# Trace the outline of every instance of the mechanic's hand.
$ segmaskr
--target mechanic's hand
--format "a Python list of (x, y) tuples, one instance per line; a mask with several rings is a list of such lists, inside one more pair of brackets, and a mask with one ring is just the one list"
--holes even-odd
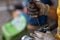
[(51, 32), (47, 31), (44, 36), (44, 40), (56, 40), (54, 36), (53, 36)]
[(31, 36), (34, 37), (34, 40), (56, 40), (55, 37), (50, 33), (52, 32), (41, 33), (43, 32), (35, 31), (33, 35), (31, 32)]

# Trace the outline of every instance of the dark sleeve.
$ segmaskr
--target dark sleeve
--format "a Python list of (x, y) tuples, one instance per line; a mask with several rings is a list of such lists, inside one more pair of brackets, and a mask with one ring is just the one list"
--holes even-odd
[(57, 28), (58, 26), (58, 21), (57, 10), (52, 6), (51, 8), (50, 6), (50, 11), (48, 15), (48, 19), (49, 21), (48, 20), (49, 26), (49, 28), (51, 31)]
[(49, 27), (50, 32), (51, 31), (57, 28), (58, 27), (58, 23), (56, 22), (50, 22), (48, 27)]

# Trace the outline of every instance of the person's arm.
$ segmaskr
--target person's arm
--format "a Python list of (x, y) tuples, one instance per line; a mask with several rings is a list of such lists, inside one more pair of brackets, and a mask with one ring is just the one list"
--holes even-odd
[(27, 6), (27, 1), (24, 1), (22, 4), (24, 8), (24, 13), (28, 14), (26, 13), (28, 13)]
[(49, 15), (48, 13), (49, 20), (48, 18), (49, 28), (51, 31), (55, 29), (56, 27), (57, 29), (58, 23), (58, 18), (57, 13), (55, 8), (51, 7), (50, 10)]

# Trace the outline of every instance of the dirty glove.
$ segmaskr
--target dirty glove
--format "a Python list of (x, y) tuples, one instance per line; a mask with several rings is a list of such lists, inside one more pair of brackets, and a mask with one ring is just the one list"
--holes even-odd
[(56, 40), (54, 36), (49, 32), (44, 33), (37, 31), (35, 31), (33, 35), (31, 32), (31, 36), (34, 37), (34, 40)]

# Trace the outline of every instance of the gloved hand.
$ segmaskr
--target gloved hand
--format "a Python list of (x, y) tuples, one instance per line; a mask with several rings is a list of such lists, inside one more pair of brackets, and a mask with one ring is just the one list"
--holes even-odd
[(44, 36), (44, 40), (57, 40), (53, 35), (51, 32), (47, 31)]
[(32, 33), (30, 34), (33, 38), (34, 36), (34, 40), (56, 40), (54, 36), (53, 36), (51, 32), (47, 31), (46, 33), (38, 32), (40, 31), (35, 31), (33, 35)]

